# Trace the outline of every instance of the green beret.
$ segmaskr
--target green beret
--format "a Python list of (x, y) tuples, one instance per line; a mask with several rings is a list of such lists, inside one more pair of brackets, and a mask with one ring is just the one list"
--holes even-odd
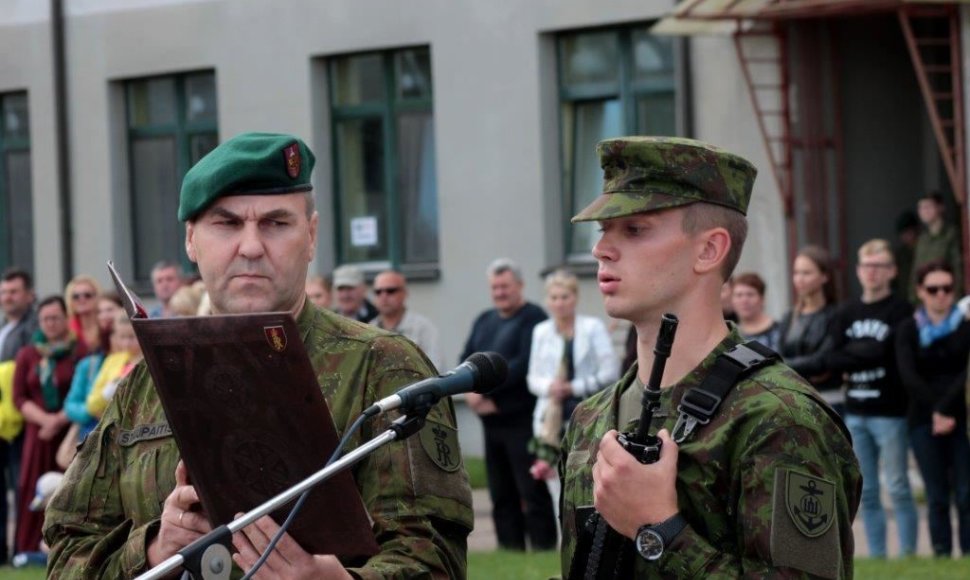
[(178, 219), (183, 222), (193, 219), (217, 198), (234, 195), (275, 195), (310, 191), (312, 187), (310, 177), (316, 158), (303, 141), (292, 135), (264, 133), (245, 133), (236, 136), (218, 146), (197, 162), (186, 174), (182, 184), (178, 214)]
[(597, 150), (604, 173), (603, 193), (572, 219), (572, 222), (603, 220), (699, 202), (718, 204), (746, 214), (757, 169), (747, 160), (705, 143), (689, 139), (665, 137), (624, 137), (605, 140), (597, 144)]

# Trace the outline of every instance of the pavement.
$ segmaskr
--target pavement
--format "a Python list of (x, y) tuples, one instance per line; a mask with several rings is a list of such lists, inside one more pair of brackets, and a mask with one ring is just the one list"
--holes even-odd
[[(475, 521), (475, 527), (469, 538), (469, 551), (494, 551), (497, 547), (494, 526), (491, 517), (491, 503), (487, 489), (477, 489), (472, 492)], [(919, 526), (918, 535), (917, 556), (932, 556), (932, 549), (930, 543), (927, 522), (927, 513), (925, 504), (917, 504)], [(856, 557), (868, 557), (868, 549), (861, 514), (859, 514), (854, 522), (853, 529), (855, 537)], [(896, 556), (900, 553), (895, 519), (890, 509), (887, 519), (887, 546), (890, 558)], [(884, 505), (889, 505), (888, 500), (884, 500)], [(954, 517), (954, 530), (956, 530), (956, 522)]]

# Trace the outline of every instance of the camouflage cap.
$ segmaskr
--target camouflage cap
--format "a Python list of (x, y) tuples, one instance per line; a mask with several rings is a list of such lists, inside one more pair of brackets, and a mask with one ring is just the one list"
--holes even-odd
[(746, 213), (757, 169), (747, 160), (705, 143), (690, 139), (666, 137), (624, 137), (601, 141), (596, 147), (604, 173), (603, 193), (572, 219), (572, 223), (608, 219), (700, 202), (717, 204)]
[(178, 214), (179, 220), (183, 222), (194, 218), (215, 200), (223, 196), (238, 195), (274, 195), (310, 191), (312, 187), (310, 177), (316, 158), (303, 141), (291, 135), (266, 133), (244, 133), (232, 138), (216, 147), (194, 165), (187, 173), (182, 184)]

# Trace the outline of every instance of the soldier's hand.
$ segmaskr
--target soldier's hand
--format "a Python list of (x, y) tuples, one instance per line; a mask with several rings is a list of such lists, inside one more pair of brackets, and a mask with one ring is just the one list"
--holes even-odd
[(608, 431), (600, 441), (597, 459), (592, 471), (594, 483), (593, 495), (595, 508), (618, 533), (632, 539), (641, 525), (661, 523), (678, 512), (677, 493), (676, 489), (677, 463), (679, 451), (666, 429), (662, 429), (658, 434), (662, 442), (661, 456), (657, 463), (646, 465), (640, 463), (618, 443), (616, 430)]
[(176, 553), (190, 543), (211, 530), (211, 526), (203, 513), (199, 511), (193, 511), (199, 504), (200, 500), (196, 490), (188, 481), (188, 473), (183, 462), (179, 461), (175, 471), (176, 485), (164, 502), (159, 533), (148, 545), (148, 562), (150, 566), (155, 566)]
[[(334, 555), (312, 555), (307, 552), (288, 534), (284, 534), (266, 561), (254, 576), (254, 580), (283, 579), (352, 579), (350, 575), (343, 567)], [(233, 557), (234, 562), (248, 573), (280, 528), (270, 516), (265, 516), (233, 535), (233, 543), (238, 551)]]

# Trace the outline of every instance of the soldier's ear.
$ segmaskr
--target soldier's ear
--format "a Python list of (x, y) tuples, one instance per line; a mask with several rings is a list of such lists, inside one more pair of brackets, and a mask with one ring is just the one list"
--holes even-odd
[(186, 232), (185, 245), (187, 256), (193, 263), (197, 263), (197, 255), (194, 244), (194, 222), (189, 220), (186, 224)]
[(730, 250), (732, 242), (729, 232), (725, 228), (717, 227), (701, 233), (698, 237), (697, 251), (694, 269), (697, 274), (706, 274), (711, 271), (719, 271)]

